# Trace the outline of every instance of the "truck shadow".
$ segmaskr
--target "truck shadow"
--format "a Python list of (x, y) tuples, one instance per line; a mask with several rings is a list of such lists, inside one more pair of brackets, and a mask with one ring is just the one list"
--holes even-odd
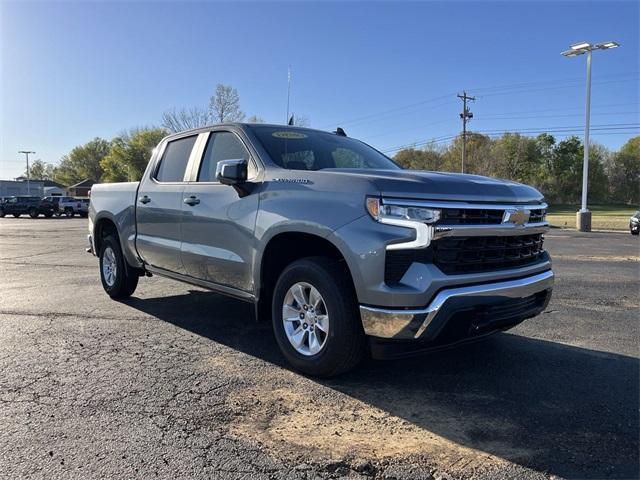
[[(639, 474), (639, 389), (640, 365), (637, 358), (601, 352), (510, 334), (500, 334), (482, 342), (434, 354), (394, 361), (370, 361), (357, 371), (335, 379), (317, 381), (322, 384), (410, 422), (421, 428), (464, 446), (479, 450), (536, 470), (569, 478), (637, 478)], [(286, 368), (268, 324), (255, 324), (245, 320), (253, 315), (252, 306), (207, 292), (192, 291), (187, 294), (151, 299), (132, 298), (126, 301), (129, 306), (219, 343)], [(215, 320), (202, 312), (217, 312)]]

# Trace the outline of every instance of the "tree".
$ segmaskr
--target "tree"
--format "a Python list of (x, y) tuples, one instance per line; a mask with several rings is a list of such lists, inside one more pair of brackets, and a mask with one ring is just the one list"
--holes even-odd
[(443, 166), (442, 149), (439, 149), (435, 143), (430, 143), (421, 149), (409, 148), (397, 152), (393, 160), (404, 168), (422, 170), (440, 171)]
[(259, 116), (255, 115), (250, 116), (247, 120), (248, 123), (265, 123), (265, 120)]
[(179, 110), (173, 109), (163, 113), (161, 124), (163, 128), (169, 132), (174, 133), (206, 126), (212, 123), (210, 113), (204, 109), (197, 107), (193, 107), (189, 109), (183, 108)]
[(97, 137), (87, 143), (73, 148), (70, 153), (62, 157), (60, 164), (53, 170), (53, 177), (55, 181), (65, 185), (72, 185), (86, 179), (90, 179), (98, 182), (102, 179), (103, 170), (101, 166), (101, 160), (109, 153), (110, 145), (109, 141)]
[(535, 139), (521, 135), (517, 133), (506, 133), (493, 141), (491, 147), (491, 162), (489, 174), (496, 177), (511, 179), (527, 183), (531, 183), (535, 181), (538, 162), (540, 157)]
[(111, 144), (111, 148), (107, 156), (102, 159), (101, 165), (104, 170), (104, 175), (101, 181), (108, 182), (135, 181), (140, 180), (150, 158), (153, 150), (160, 141), (167, 133), (164, 129), (158, 128), (153, 128), (149, 129), (134, 129), (114, 139)]
[[(29, 169), (28, 175), (30, 179), (49, 179), (53, 178), (54, 170), (54, 166), (39, 159), (34, 161), (30, 164)], [(23, 176), (26, 177), (27, 175), (27, 170), (25, 169)]]
[(239, 122), (243, 120), (245, 116), (240, 109), (240, 99), (236, 89), (228, 85), (218, 84), (214, 95), (210, 99), (210, 115), (215, 123), (234, 122)]
[(606, 171), (610, 184), (610, 188), (609, 197), (612, 201), (636, 205), (640, 204), (640, 136), (636, 136), (627, 141), (620, 150), (616, 154), (612, 155), (606, 167)]
[[(484, 175), (489, 174), (491, 167), (491, 146), (492, 142), (490, 137), (480, 134), (471, 132), (467, 132), (465, 163), (465, 173)], [(462, 146), (462, 137), (458, 136), (453, 141), (443, 156), (443, 171), (460, 172), (461, 168)]]
[(294, 118), (293, 125), (301, 127), (309, 127), (310, 123), (310, 121), (308, 117), (303, 115), (299, 115), (297, 116), (292, 114), (293, 120)]

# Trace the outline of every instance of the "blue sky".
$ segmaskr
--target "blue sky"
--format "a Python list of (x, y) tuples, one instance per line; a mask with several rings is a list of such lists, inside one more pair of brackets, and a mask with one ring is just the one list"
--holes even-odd
[(585, 57), (564, 58), (559, 53), (574, 42), (617, 40), (623, 47), (594, 53), (592, 104), (593, 139), (615, 150), (639, 130), (639, 1), (620, 2), (447, 2), (356, 2), (330, 3), (168, 2), (0, 3), (1, 76), (0, 81), (0, 179), (18, 176), (25, 168), (18, 150), (36, 150), (35, 157), (54, 164), (73, 147), (97, 136), (111, 138), (129, 127), (159, 125), (162, 112), (173, 107), (206, 106), (217, 82), (237, 87), (243, 111), (276, 123), (285, 121), (287, 65), (293, 65), (291, 110), (308, 118), (312, 127), (333, 129), (338, 126), (382, 150), (431, 139), (443, 141), (460, 131), (460, 102), (454, 95), (464, 89), (476, 97), (470, 129), (487, 132), (556, 130), (562, 138), (570, 127), (579, 131), (584, 124)]

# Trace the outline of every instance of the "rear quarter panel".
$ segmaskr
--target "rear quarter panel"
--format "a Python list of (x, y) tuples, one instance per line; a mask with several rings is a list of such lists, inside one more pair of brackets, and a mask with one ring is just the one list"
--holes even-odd
[(95, 228), (102, 219), (109, 219), (114, 223), (118, 231), (122, 250), (129, 264), (133, 266), (142, 266), (135, 248), (136, 222), (135, 217), (135, 207), (139, 182), (122, 183), (97, 184), (92, 187), (89, 213), (91, 234), (95, 237)]

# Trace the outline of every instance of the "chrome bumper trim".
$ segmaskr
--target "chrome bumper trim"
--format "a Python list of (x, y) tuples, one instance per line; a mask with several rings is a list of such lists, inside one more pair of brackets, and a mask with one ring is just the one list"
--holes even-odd
[(513, 236), (533, 234), (544, 233), (549, 230), (549, 226), (548, 222), (539, 222), (535, 223), (528, 223), (522, 226), (511, 224), (466, 225), (446, 226), (448, 225), (436, 225), (435, 228), (434, 240), (441, 238), (454, 236), (459, 237), (486, 236)]
[[(410, 340), (419, 338), (434, 320), (447, 302), (453, 298), (462, 297), (486, 297), (525, 298), (553, 287), (554, 275), (550, 270), (541, 273), (520, 279), (469, 286), (445, 289), (439, 292), (432, 300), (426, 308), (405, 310), (370, 307), (361, 305), (360, 312), (364, 330), (367, 335), (382, 338)], [(408, 327), (412, 325), (419, 325), (417, 329)]]

